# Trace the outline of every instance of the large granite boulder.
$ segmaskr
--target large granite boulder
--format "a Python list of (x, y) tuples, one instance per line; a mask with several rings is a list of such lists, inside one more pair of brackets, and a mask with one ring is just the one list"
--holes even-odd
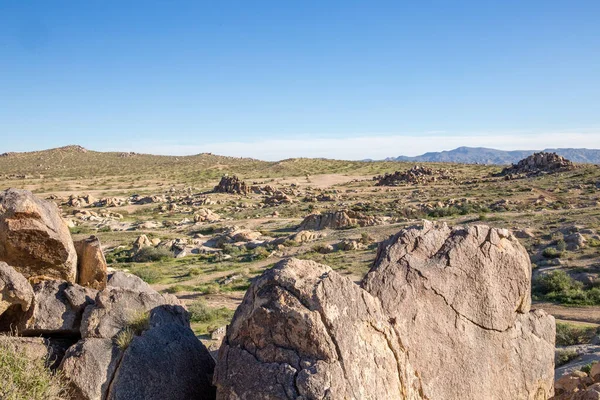
[(449, 228), (446, 224), (434, 224), (426, 222), (424, 227), (403, 230), (382, 244), (373, 267), (363, 281), (363, 288), (379, 299), (408, 351), (410, 362), (421, 377), (424, 395), (429, 399), (524, 399), (539, 400), (546, 399), (553, 395), (555, 319), (542, 311), (530, 311), (531, 266), (527, 252), (509, 231), (482, 226)]
[(10, 308), (18, 308), (18, 311), (25, 312), (30, 308), (34, 295), (33, 290), (27, 279), (13, 268), (4, 262), (0, 262), (0, 316)]
[(78, 259), (78, 272), (77, 283), (83, 286), (90, 287), (99, 290), (105, 289), (107, 282), (107, 264), (99, 240), (95, 235), (88, 238), (74, 242), (75, 247)]
[(64, 280), (75, 283), (77, 271), (77, 255), (66, 223), (61, 217), (58, 207), (54, 203), (39, 199), (27, 190), (9, 189), (0, 193), (0, 261), (4, 261), (12, 266), (30, 280), (53, 279)]
[(215, 377), (218, 399), (421, 399), (419, 379), (408, 362), (405, 348), (380, 306), (379, 301), (348, 279), (339, 275), (328, 267), (314, 262), (290, 259), (281, 262), (254, 281), (235, 314), (219, 353)]

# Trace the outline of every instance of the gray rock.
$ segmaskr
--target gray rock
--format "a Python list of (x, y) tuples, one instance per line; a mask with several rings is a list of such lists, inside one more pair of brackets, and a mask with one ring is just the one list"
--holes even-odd
[(77, 255), (66, 223), (61, 217), (60, 212), (55, 203), (39, 199), (27, 190), (9, 189), (0, 193), (0, 261), (5, 261), (28, 279), (56, 279), (75, 282), (77, 271)]
[(139, 317), (140, 313), (148, 312), (154, 308), (166, 304), (173, 304), (178, 305), (178, 301), (171, 296), (163, 296), (154, 291), (150, 292), (141, 292), (122, 288), (108, 287), (105, 290), (98, 292), (94, 305), (86, 308), (83, 317), (81, 325), (81, 336), (84, 338), (92, 337), (107, 338), (112, 338), (122, 330), (130, 325), (132, 321)]
[(93, 304), (93, 300), (96, 296), (95, 290), (78, 285), (63, 281), (43, 281), (33, 286), (34, 298), (32, 305), (27, 313), (13, 314), (12, 319), (2, 319), (2, 325), (0, 329), (15, 329), (22, 335), (30, 336), (37, 335), (79, 335), (80, 325), (83, 312), (88, 305)]
[(108, 277), (107, 286), (128, 289), (137, 291), (150, 292), (155, 292), (155, 290), (150, 287), (150, 285), (137, 276), (132, 274), (121, 271), (115, 271)]
[(67, 379), (74, 398), (80, 400), (101, 400), (105, 399), (111, 382), (122, 356), (122, 351), (115, 345), (111, 339), (95, 338), (88, 338), (80, 341), (68, 350), (59, 368)]
[(211, 378), (215, 365), (208, 351), (195, 336), (189, 327), (185, 327), (177, 323), (160, 324), (153, 328), (134, 338), (124, 354), (107, 396), (107, 400), (184, 400), (188, 399), (211, 400), (215, 398), (215, 389), (211, 384)]
[(218, 399), (384, 399), (388, 398), (421, 399), (419, 379), (408, 362), (405, 349), (382, 310), (378, 301), (347, 278), (341, 276), (328, 267), (314, 262), (291, 259), (280, 262), (253, 282), (232, 321), (220, 351), (214, 378)]
[(34, 295), (32, 287), (24, 276), (17, 272), (14, 268), (3, 262), (0, 262), (0, 316), (10, 308), (19, 308), (15, 311), (25, 312), (30, 308)]
[(445, 224), (436, 225), (426, 222), (423, 228), (403, 230), (382, 244), (373, 267), (363, 281), (363, 287), (370, 293), (379, 298), (384, 309), (391, 317), (395, 328), (408, 350), (410, 362), (420, 375), (425, 396), (430, 399), (546, 399), (553, 394), (554, 339), (555, 333), (554, 318), (541, 311), (530, 311), (531, 266), (527, 252), (508, 231), (481, 226), (451, 229)]

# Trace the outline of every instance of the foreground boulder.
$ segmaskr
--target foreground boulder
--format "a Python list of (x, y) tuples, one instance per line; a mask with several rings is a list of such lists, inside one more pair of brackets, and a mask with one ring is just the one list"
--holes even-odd
[(553, 395), (555, 319), (542, 311), (530, 311), (531, 266), (527, 252), (508, 231), (481, 226), (451, 229), (445, 224), (426, 223), (423, 229), (406, 229), (392, 237), (381, 246), (374, 266), (364, 279), (363, 286), (368, 292), (379, 298), (384, 309), (394, 322), (394, 327), (408, 350), (410, 362), (420, 375), (425, 396), (430, 399), (521, 399), (542, 400)]
[(99, 239), (95, 235), (89, 238), (74, 242), (75, 247), (78, 259), (78, 272), (77, 283), (83, 286), (90, 287), (99, 290), (105, 289), (107, 282), (107, 264), (101, 246)]
[(326, 266), (314, 262), (291, 259), (283, 261), (267, 271), (252, 284), (235, 314), (219, 353), (215, 377), (218, 399), (386, 399), (421, 399), (419, 379), (409, 364), (404, 347), (381, 308), (378, 301), (347, 278), (341, 276)]
[(14, 189), (9, 189), (0, 193), (0, 261), (4, 261), (12, 266), (30, 280), (55, 279), (75, 282), (77, 271), (77, 255), (67, 225), (61, 217), (59, 210), (55, 203), (42, 200), (36, 197), (30, 191)]
[(30, 308), (34, 295), (32, 287), (24, 277), (13, 268), (4, 262), (0, 262), (0, 316), (10, 308), (19, 308), (15, 311), (25, 312)]
[(142, 400), (152, 399), (161, 400), (183, 400), (188, 399), (211, 400), (215, 398), (215, 390), (210, 381), (214, 368), (214, 363), (207, 350), (195, 336), (189, 326), (189, 314), (180, 306), (165, 305), (154, 308), (148, 313), (147, 322), (143, 327), (138, 326), (129, 341), (116, 341), (106, 338), (85, 338), (70, 348), (60, 366), (60, 370), (69, 382), (74, 398), (89, 400), (113, 399)]
[(187, 399), (210, 400), (215, 399), (215, 390), (210, 383), (215, 364), (206, 347), (198, 340), (189, 326), (189, 314), (180, 306), (163, 306), (152, 309), (149, 319), (150, 329), (140, 336), (136, 336), (126, 350), (115, 374), (107, 399), (122, 400), (182, 400)]

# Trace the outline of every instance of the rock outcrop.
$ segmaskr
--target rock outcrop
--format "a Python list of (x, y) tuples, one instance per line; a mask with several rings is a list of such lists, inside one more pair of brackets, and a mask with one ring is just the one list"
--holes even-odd
[(93, 288), (99, 290), (106, 288), (107, 278), (107, 264), (101, 246), (99, 239), (95, 235), (89, 238), (74, 242), (75, 247), (78, 259), (78, 275), (77, 280), (80, 285)]
[(397, 171), (392, 174), (388, 173), (382, 176), (377, 176), (372, 179), (376, 181), (376, 186), (396, 186), (404, 184), (419, 184), (435, 182), (439, 180), (449, 180), (453, 178), (449, 171), (440, 169), (436, 170), (426, 167), (416, 165), (406, 171)]
[(517, 163), (503, 169), (499, 175), (509, 177), (517, 175), (533, 176), (543, 174), (561, 172), (571, 170), (575, 168), (575, 165), (569, 160), (555, 153), (539, 152), (540, 153), (535, 153)]
[(266, 272), (251, 285), (242, 304), (236, 312), (220, 351), (214, 381), (217, 387), (217, 399), (385, 399), (389, 398), (408, 399), (422, 399), (419, 380), (408, 362), (405, 348), (382, 310), (378, 301), (347, 278), (340, 276), (328, 267), (314, 262), (290, 259), (282, 262)]
[(77, 255), (67, 225), (61, 217), (58, 207), (54, 203), (39, 199), (27, 190), (9, 189), (0, 193), (0, 261), (5, 261), (30, 280), (55, 279), (75, 282), (77, 271)]
[(403, 230), (382, 244), (373, 267), (363, 281), (363, 288), (381, 300), (382, 306), (394, 322), (394, 327), (408, 351), (410, 362), (422, 378), (424, 395), (430, 399), (522, 399), (537, 400), (546, 399), (553, 394), (555, 320), (542, 311), (530, 311), (531, 267), (527, 252), (508, 231), (482, 226), (449, 228), (446, 224), (435, 225), (426, 222), (424, 228)]
[(379, 225), (384, 223), (385, 219), (381, 217), (368, 215), (350, 210), (342, 210), (332, 212), (311, 214), (304, 218), (299, 228), (299, 231), (308, 230), (337, 229), (355, 227), (359, 226), (361, 227)]
[(246, 183), (235, 176), (226, 176), (228, 175), (222, 177), (218, 185), (214, 187), (214, 192), (221, 193), (237, 194), (246, 195), (250, 193), (251, 189)]

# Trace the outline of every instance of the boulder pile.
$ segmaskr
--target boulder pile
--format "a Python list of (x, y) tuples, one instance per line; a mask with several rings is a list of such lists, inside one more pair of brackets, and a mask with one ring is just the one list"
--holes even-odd
[(600, 399), (600, 363), (591, 364), (592, 366), (589, 373), (579, 370), (566, 374), (557, 379), (555, 385), (555, 396), (550, 399), (553, 400), (595, 400)]
[(44, 201), (23, 190), (10, 189), (0, 194), (0, 340), (32, 359), (44, 359), (50, 368), (59, 370), (69, 385), (72, 399), (199, 399), (214, 400), (215, 392), (211, 379), (215, 364), (209, 353), (190, 328), (189, 315), (174, 296), (159, 294), (138, 277), (118, 271), (109, 276), (99, 240), (93, 237), (73, 243), (68, 229), (54, 203)]
[(226, 176), (228, 175), (222, 177), (218, 185), (214, 187), (214, 192), (219, 193), (239, 194), (246, 195), (250, 193), (251, 189), (246, 183), (235, 176)]
[(359, 226), (362, 227), (369, 226), (380, 225), (386, 222), (386, 218), (383, 217), (367, 215), (353, 210), (340, 210), (336, 211), (323, 213), (313, 213), (304, 218), (298, 230), (312, 230), (335, 229), (347, 228)]
[(554, 173), (566, 171), (574, 169), (575, 165), (569, 160), (555, 153), (539, 152), (531, 155), (515, 164), (505, 168), (501, 171), (500, 176), (504, 176), (510, 179), (519, 176), (534, 176), (544, 174)]
[(439, 169), (435, 170), (427, 167), (416, 165), (406, 171), (397, 171), (392, 174), (387, 173), (382, 176), (377, 176), (372, 179), (376, 181), (376, 186), (396, 186), (404, 184), (421, 184), (435, 182), (439, 180), (448, 180), (452, 179), (452, 176), (448, 170)]

